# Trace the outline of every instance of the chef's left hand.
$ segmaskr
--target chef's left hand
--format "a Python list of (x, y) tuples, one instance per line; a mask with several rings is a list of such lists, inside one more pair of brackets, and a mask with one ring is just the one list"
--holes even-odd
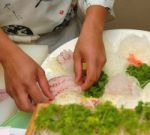
[[(75, 48), (74, 55), (74, 64), (76, 82), (81, 85), (82, 90), (87, 90), (93, 83), (97, 81), (99, 77), (103, 67), (106, 61), (105, 52), (102, 35), (103, 33), (103, 27), (105, 19), (105, 17), (107, 13), (103, 7), (97, 6), (91, 6), (87, 11), (87, 13), (81, 32)], [(82, 64), (85, 63), (86, 63), (87, 66), (86, 71), (86, 76), (85, 80), (82, 80)]]
[[(89, 88), (93, 83), (97, 81), (104, 65), (106, 60), (104, 47), (102, 37), (102, 35), (97, 35), (96, 33), (90, 34), (85, 33), (85, 36), (83, 33), (80, 37), (76, 45), (75, 52), (74, 52), (75, 70), (76, 78), (76, 82), (82, 82), (81, 86), (83, 91)], [(86, 63), (87, 67), (86, 72), (86, 77), (84, 81), (82, 81), (82, 63)]]

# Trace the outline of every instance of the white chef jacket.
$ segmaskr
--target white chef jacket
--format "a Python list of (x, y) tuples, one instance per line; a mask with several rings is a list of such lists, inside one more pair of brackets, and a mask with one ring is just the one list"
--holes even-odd
[(61, 30), (69, 24), (72, 19), (73, 19), (77, 12), (76, 12), (78, 7), (83, 10), (84, 14), (85, 13), (87, 8), (92, 5), (99, 5), (103, 6), (107, 9), (112, 13), (112, 9), (114, 1), (115, 0), (0, 0), (0, 25), (3, 29), (10, 37), (16, 41), (21, 39), (22, 40), (28, 40), (28, 37), (30, 37), (30, 40), (35, 40), (40, 37), (39, 36), (39, 35), (55, 31), (59, 31)]

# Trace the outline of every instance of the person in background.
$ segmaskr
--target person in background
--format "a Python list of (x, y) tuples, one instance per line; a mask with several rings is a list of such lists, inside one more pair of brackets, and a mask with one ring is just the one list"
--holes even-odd
[(83, 62), (87, 64), (87, 75), (85, 81), (80, 84), (82, 89), (85, 90), (89, 88), (98, 78), (104, 65), (106, 60), (105, 53), (102, 36), (105, 22), (107, 15), (111, 14), (114, 0), (47, 0), (0, 0), (0, 27), (1, 25), (0, 34), (0, 61), (4, 69), (5, 81), (7, 93), (13, 98), (16, 104), (21, 110), (26, 111), (33, 111), (37, 103), (48, 102), (46, 97), (51, 98), (51, 94), (49, 90), (49, 86), (43, 70), (39, 65), (19, 48), (17, 47), (16, 43), (27, 43), (31, 42), (35, 44), (48, 44), (50, 52), (57, 48), (61, 44), (79, 36), (74, 52), (75, 72), (76, 81), (78, 84), (81, 80), (82, 74), (82, 64)]

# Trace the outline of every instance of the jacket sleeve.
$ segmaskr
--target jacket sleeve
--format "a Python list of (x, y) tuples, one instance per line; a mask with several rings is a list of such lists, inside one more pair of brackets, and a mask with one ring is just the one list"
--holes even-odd
[(109, 21), (113, 19), (114, 17), (113, 7), (114, 3), (115, 0), (78, 0), (78, 5), (82, 13), (85, 14), (88, 7), (89, 7), (93, 5), (99, 5), (105, 7), (105, 8), (109, 13), (108, 18), (107, 16), (107, 21)]
[(104, 7), (110, 11), (111, 12), (113, 8), (114, 0), (84, 0), (85, 4), (87, 7), (88, 8), (90, 6), (95, 5), (99, 5)]
[(108, 10), (111, 15), (113, 15), (113, 9), (114, 1), (116, 0), (78, 0), (78, 4), (81, 9), (84, 10), (84, 14), (85, 13), (87, 8), (93, 5), (99, 5), (104, 7)]

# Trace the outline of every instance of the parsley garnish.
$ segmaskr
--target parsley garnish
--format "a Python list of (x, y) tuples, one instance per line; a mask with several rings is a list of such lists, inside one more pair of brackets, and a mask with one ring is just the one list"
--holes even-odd
[(127, 68), (126, 72), (130, 75), (134, 77), (138, 80), (141, 87), (142, 88), (144, 88), (150, 81), (150, 66), (149, 66), (146, 64), (142, 64), (141, 66), (137, 67), (132, 65)]
[(98, 98), (102, 96), (104, 92), (105, 86), (106, 85), (108, 81), (108, 77), (106, 73), (102, 72), (97, 82), (94, 84), (93, 85), (90, 89), (84, 92), (84, 96), (89, 97), (93, 97)]

